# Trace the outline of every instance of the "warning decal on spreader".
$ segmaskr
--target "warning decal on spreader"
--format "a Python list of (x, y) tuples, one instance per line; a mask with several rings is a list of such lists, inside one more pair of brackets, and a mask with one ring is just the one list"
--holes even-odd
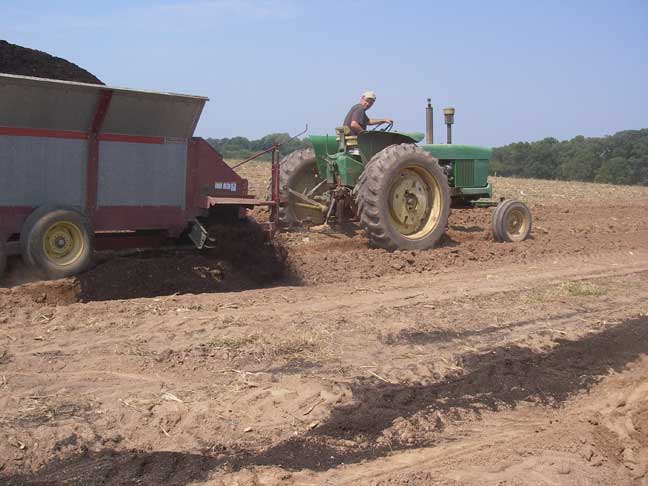
[(220, 190), (228, 190), (232, 192), (236, 192), (237, 186), (236, 182), (215, 182), (215, 189)]

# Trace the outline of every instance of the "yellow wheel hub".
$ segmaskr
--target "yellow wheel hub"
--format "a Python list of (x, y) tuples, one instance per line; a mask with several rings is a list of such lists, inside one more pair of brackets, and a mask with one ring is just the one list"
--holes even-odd
[(438, 222), (441, 211), (441, 192), (437, 180), (429, 172), (418, 166), (409, 166), (400, 171), (390, 190), (389, 201), (390, 216), (393, 225), (401, 235), (411, 239), (419, 239), (424, 237), (434, 230)]
[(528, 225), (528, 221), (525, 214), (522, 210), (516, 208), (512, 208), (506, 216), (506, 231), (509, 236), (513, 239), (522, 235), (526, 233)]
[(80, 258), (85, 248), (85, 241), (82, 230), (76, 224), (65, 221), (61, 221), (55, 223), (48, 228), (44, 235), (43, 244), (44, 252), (48, 259), (54, 264), (63, 266), (72, 264)]

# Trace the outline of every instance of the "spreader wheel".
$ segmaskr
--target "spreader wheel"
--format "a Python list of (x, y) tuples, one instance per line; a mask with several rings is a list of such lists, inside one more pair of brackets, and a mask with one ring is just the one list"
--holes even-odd
[(450, 211), (450, 195), (446, 176), (440, 168), (437, 160), (430, 154), (412, 144), (391, 145), (375, 155), (367, 165), (359, 183), (358, 196), (359, 217), (372, 245), (390, 250), (420, 250), (432, 248), (445, 231)]
[(76, 210), (63, 208), (52, 209), (46, 208), (41, 208), (32, 215), (25, 224), (21, 238), (23, 258), (27, 263), (37, 268), (48, 278), (52, 279), (68, 277), (82, 272), (87, 269), (90, 264), (94, 248), (94, 234), (86, 217)]
[(307, 199), (296, 196), (292, 191), (299, 193), (314, 201), (329, 188), (319, 175), (314, 151), (310, 149), (304, 149), (293, 152), (282, 159), (280, 163), (280, 198), (287, 202), (279, 208), (279, 219), (281, 224), (288, 226), (306, 221), (316, 225), (323, 224), (325, 217), (325, 212), (320, 205), (309, 203)]
[(532, 219), (531, 212), (525, 204), (516, 200), (507, 200), (500, 203), (496, 208), (492, 217), (492, 229), (495, 240), (499, 242), (515, 242), (522, 241), (528, 238), (532, 228)]

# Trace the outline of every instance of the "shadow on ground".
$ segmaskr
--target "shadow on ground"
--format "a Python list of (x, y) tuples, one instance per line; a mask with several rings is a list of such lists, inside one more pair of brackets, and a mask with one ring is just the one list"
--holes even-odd
[[(517, 346), (499, 347), (485, 353), (464, 355), (462, 361), (465, 371), (444, 381), (427, 385), (407, 384), (388, 384), (371, 379), (357, 381), (353, 388), (354, 402), (333, 409), (328, 419), (311, 431), (262, 450), (223, 450), (218, 453), (192, 454), (187, 453), (123, 451), (106, 450), (87, 454), (69, 461), (51, 463), (35, 474), (1, 478), (8, 485), (81, 484), (85, 485), (154, 484), (184, 484), (205, 479), (216, 469), (233, 470), (252, 465), (274, 465), (290, 470), (308, 469), (323, 471), (337, 466), (380, 457), (396, 451), (437, 444), (451, 439), (443, 434), (445, 424), (466, 416), (477, 417), (486, 410), (514, 409), (522, 401), (549, 407), (558, 407), (572, 395), (589, 389), (611, 372), (620, 372), (630, 363), (648, 352), (648, 316), (627, 321), (576, 341), (561, 340), (550, 351), (540, 352)], [(417, 435), (406, 440), (396, 435), (385, 441), (398, 418), (412, 423)]]
[(261, 226), (251, 222), (212, 227), (215, 240), (211, 242), (211, 248), (200, 251), (191, 246), (160, 249), (132, 250), (125, 252), (106, 251), (98, 253), (95, 266), (87, 271), (74, 277), (53, 281), (41, 281), (42, 277), (16, 259), (12, 259), (5, 285), (12, 287), (28, 283), (23, 293), (32, 294), (43, 302), (62, 305), (78, 302), (102, 301), (164, 296), (176, 294), (191, 294), (248, 290), (279, 285), (301, 285), (300, 281), (287, 262), (287, 250), (276, 240), (271, 239)]
[(209, 231), (214, 237), (209, 249), (180, 251), (173, 250), (161, 251), (150, 250), (125, 257), (111, 258), (98, 265), (92, 270), (78, 276), (80, 298), (82, 302), (160, 296), (176, 294), (236, 291), (274, 286), (279, 282), (298, 283), (287, 264), (287, 252), (258, 225), (250, 221), (237, 224), (210, 226)]

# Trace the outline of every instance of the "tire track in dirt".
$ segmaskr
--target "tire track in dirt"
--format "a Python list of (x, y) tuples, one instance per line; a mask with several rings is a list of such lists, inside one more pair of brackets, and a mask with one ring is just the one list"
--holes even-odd
[[(357, 316), (373, 313), (379, 314), (401, 308), (415, 308), (422, 305), (432, 305), (461, 298), (466, 299), (570, 280), (620, 277), (648, 271), (648, 252), (637, 251), (626, 261), (621, 261), (616, 254), (600, 254), (574, 257), (557, 262), (553, 259), (544, 264), (538, 262), (501, 268), (491, 268), (470, 272), (450, 272), (436, 275), (420, 274), (413, 278), (402, 276), (377, 278), (375, 288), (355, 287), (350, 291), (330, 284), (312, 287), (275, 288), (229, 294), (208, 294), (196, 296), (176, 296), (170, 303), (168, 299), (138, 299), (134, 301), (119, 301), (109, 305), (102, 303), (74, 304), (61, 308), (47, 324), (53, 327), (68, 322), (81, 321), (90, 313), (96, 321), (104, 315), (111, 315), (121, 307), (128, 310), (132, 324), (111, 328), (109, 332), (98, 333), (101, 327), (80, 328), (76, 333), (80, 337), (85, 333), (93, 338), (66, 342), (65, 350), (69, 352), (81, 353), (116, 347), (125, 341), (130, 341), (134, 333), (145, 333), (150, 317), (148, 313), (153, 302), (159, 302), (166, 307), (160, 318), (165, 320), (158, 328), (158, 334), (146, 337), (149, 343), (163, 342), (169, 332), (182, 329), (184, 323), (193, 322), (196, 317), (205, 322), (233, 319), (243, 322), (263, 322), (267, 330), (280, 330), (286, 323), (302, 316), (313, 322), (326, 322), (340, 316), (352, 320)], [(15, 347), (16, 356), (30, 355), (37, 352), (46, 353), (58, 349), (55, 339)], [(185, 336), (175, 336), (176, 345), (190, 345), (196, 337), (189, 333)], [(28, 335), (42, 335), (42, 326), (33, 326), (23, 331)], [(272, 301), (272, 321), (261, 318)], [(191, 310), (190, 306), (216, 308), (216, 312), (201, 309)], [(184, 310), (179, 314), (173, 315), (176, 309)], [(446, 331), (445, 340), (450, 337)], [(11, 333), (10, 325), (6, 332)]]
[(497, 485), (502, 484), (553, 484), (624, 485), (643, 484), (648, 463), (645, 451), (646, 438), (637, 432), (644, 423), (648, 407), (648, 388), (643, 377), (648, 361), (644, 348), (637, 360), (629, 364), (629, 370), (603, 379), (585, 395), (581, 394), (570, 399), (560, 409), (543, 409), (523, 404), (511, 411), (484, 415), (477, 424), (465, 424), (452, 431), (453, 437), (432, 447), (424, 447), (388, 455), (367, 463), (347, 465), (319, 473), (304, 471), (294, 474), (294, 485), (304, 486), (313, 484), (364, 485), (418, 484), (419, 479), (426, 479), (421, 484)]
[[(477, 345), (489, 327), (488, 300), (497, 308), (500, 298), (570, 280), (608, 280), (618, 286), (625, 282), (644, 282), (648, 266), (648, 251), (637, 251), (628, 258), (604, 252), (593, 255), (576, 255), (555, 264), (551, 258), (522, 265), (495, 266), (374, 279), (375, 288), (350, 291), (335, 285), (267, 289), (228, 294), (184, 295), (153, 299), (75, 304), (56, 308), (40, 323), (41, 308), (21, 309), (21, 318), (7, 320), (5, 329), (15, 337), (6, 347), (13, 358), (2, 368), (15, 396), (24, 398), (36, 391), (54, 394), (65, 388), (100, 405), (104, 417), (98, 423), (89, 412), (84, 416), (97, 435), (109, 423), (119, 431), (129, 430), (129, 441), (120, 446), (107, 442), (111, 452), (95, 452), (67, 463), (54, 463), (40, 474), (15, 480), (76, 477), (116, 484), (120, 481), (207, 481), (210, 472), (221, 476), (224, 484), (233, 484), (237, 474), (245, 475), (262, 467), (285, 472), (304, 467), (330, 475), (344, 464), (355, 463), (365, 471), (389, 456), (433, 444), (439, 449), (454, 441), (480, 433), (479, 419), (528, 404), (535, 412), (567, 402), (574, 393), (593, 388), (610, 369), (620, 370), (646, 351), (642, 325), (624, 324), (603, 326), (580, 324), (574, 310), (594, 320), (609, 314), (620, 318), (636, 311), (647, 288), (629, 289), (626, 310), (615, 293), (610, 301), (588, 306), (563, 303), (564, 308), (527, 316), (518, 312), (497, 338)], [(231, 361), (228, 356), (189, 353), (199, 339), (241, 337), (252, 331), (270, 339), (266, 347), (285, 334), (298, 333), (302, 319), (313, 327), (326, 326), (338, 355), (310, 357), (322, 368), (254, 375), (285, 363), (280, 359)], [(415, 340), (400, 347), (373, 338), (378, 329), (397, 334), (411, 325), (407, 322), (392, 322), (392, 317), (422, 309), (435, 318), (448, 313), (441, 324), (448, 329), (456, 318), (457, 335), (446, 334), (443, 341)], [(194, 390), (190, 404), (171, 409), (168, 403), (153, 403), (152, 426), (142, 426), (140, 413), (114, 401), (119, 397), (144, 399), (162, 392), (157, 378), (178, 395)], [(299, 393), (299, 408), (293, 395), (282, 391), (294, 387), (333, 396), (291, 429), (290, 414), (297, 415), (313, 401)], [(48, 335), (46, 341), (39, 340), (46, 326), (64, 326), (66, 322), (80, 322), (67, 332)], [(258, 432), (228, 429), (216, 414), (243, 424), (251, 423)], [(529, 341), (548, 327), (569, 331), (562, 338), (549, 335), (528, 347)], [(449, 357), (458, 369), (440, 367), (436, 377), (423, 367)], [(38, 383), (16, 381), (32, 363), (39, 372)], [(114, 376), (98, 383), (82, 372), (101, 370), (104, 365)], [(208, 451), (206, 442), (216, 434), (228, 447), (217, 454)], [(270, 424), (264, 414), (278, 407), (286, 410), (285, 417)], [(47, 360), (61, 362), (66, 368), (60, 375), (46, 367)], [(110, 351), (121, 344), (133, 347), (133, 353), (116, 356)], [(66, 355), (29, 358), (29, 353), (54, 353), (59, 345)], [(166, 348), (172, 357), (185, 347), (190, 350), (178, 361), (168, 361)], [(333, 385), (351, 391), (345, 399), (332, 393)], [(484, 322), (466, 323), (477, 312), (484, 312)], [(369, 364), (379, 378), (357, 368), (360, 363)], [(238, 403), (233, 412), (225, 411), (219, 401)], [(52, 428), (62, 431), (72, 423), (67, 418)], [(87, 437), (78, 443), (97, 448)], [(217, 319), (212, 329), (204, 316)], [(175, 448), (176, 452), (157, 452), (163, 447)], [(404, 375), (407, 366), (422, 366)], [(141, 376), (151, 376), (151, 383), (142, 383)], [(179, 419), (179, 431), (168, 427)], [(229, 378), (218, 379), (230, 367)], [(38, 428), (32, 440), (45, 432)], [(78, 436), (84, 425), (75, 424)], [(10, 434), (25, 432), (18, 426)], [(386, 477), (400, 472), (383, 471)], [(537, 322), (545, 314), (549, 322)], [(525, 420), (515, 414), (509, 420)], [(212, 382), (214, 389), (200, 386)], [(431, 302), (435, 309), (421, 307)], [(319, 423), (309, 429), (309, 420)], [(155, 452), (137, 452), (150, 447)], [(228, 391), (229, 384), (241, 389)]]
[[(519, 349), (520, 355), (511, 357), (509, 353), (489, 360), (480, 359), (468, 374), (425, 387), (415, 387), (414, 402), (396, 404), (388, 397), (406, 393), (410, 385), (358, 384), (355, 403), (342, 405), (333, 409), (329, 418), (315, 429), (299, 437), (281, 442), (261, 451), (240, 449), (219, 458), (194, 454), (162, 452), (146, 453), (142, 452), (92, 453), (68, 463), (53, 464), (37, 476), (26, 479), (81, 477), (85, 484), (120, 484), (124, 481), (144, 481), (146, 485), (165, 480), (180, 485), (180, 478), (188, 481), (205, 480), (209, 471), (223, 471), (234, 485), (237, 472), (260, 466), (290, 470), (307, 469), (311, 472), (290, 473), (290, 484), (375, 484), (381, 478), (412, 475), (416, 471), (426, 471), (467, 484), (483, 484), (484, 479), (552, 481), (566, 471), (579, 471), (579, 477), (592, 480), (586, 484), (617, 484), (611, 469), (593, 469), (581, 452), (582, 445), (577, 436), (569, 439), (564, 449), (543, 450), (540, 444), (550, 436), (556, 436), (573, 427), (583, 410), (582, 397), (570, 398), (575, 391), (605, 386), (601, 376), (609, 366), (620, 371), (648, 351), (648, 317), (633, 320), (580, 341), (565, 341), (547, 354)], [(369, 432), (379, 439), (381, 430), (392, 424), (395, 418), (417, 427), (422, 427), (429, 409), (438, 419), (441, 410), (441, 426), (426, 432), (427, 440), (402, 443), (396, 436), (389, 445), (378, 442), (367, 448), (367, 437), (356, 441), (353, 434)], [(526, 363), (530, 359), (539, 361), (533, 374), (514, 373), (508, 387), (496, 387), (493, 379), (504, 375), (491, 373), (492, 368), (503, 364), (504, 368)], [(492, 458), (494, 449), (501, 451), (492, 465), (476, 462), (470, 468), (465, 465), (485, 451)], [(480, 402), (494, 400), (494, 405), (472, 415), (456, 416), (456, 410), (470, 411)], [(560, 401), (540, 411), (529, 398), (542, 399), (552, 395)], [(544, 373), (550, 373), (542, 391), (530, 387)], [(265, 469), (257, 469), (256, 475), (262, 485)], [(555, 408), (565, 401), (569, 404), (565, 411)], [(367, 407), (381, 412), (373, 418)], [(589, 384), (580, 381), (585, 369)], [(16, 477), (7, 484), (23, 484)], [(604, 456), (606, 461), (613, 462), (614, 456)], [(645, 400), (645, 394), (633, 400)], [(276, 477), (276, 469), (271, 469), (272, 477)], [(558, 369), (563, 376), (553, 376)], [(596, 454), (607, 454), (602, 448)], [(517, 406), (504, 406), (510, 401)], [(115, 465), (125, 466), (116, 471)], [(224, 484), (210, 481), (205, 484)]]

